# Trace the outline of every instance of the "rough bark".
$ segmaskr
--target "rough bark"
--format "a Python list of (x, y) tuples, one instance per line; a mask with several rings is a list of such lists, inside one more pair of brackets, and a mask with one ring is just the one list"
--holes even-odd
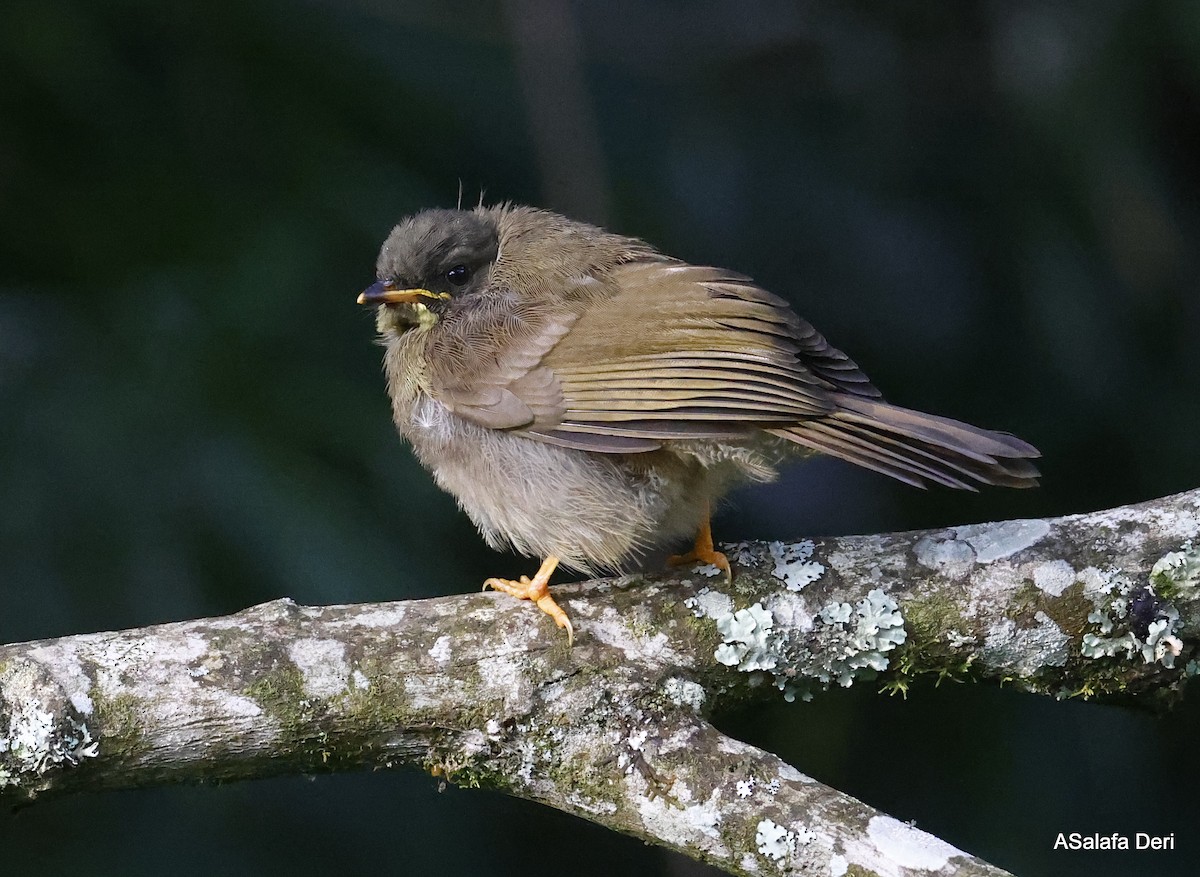
[(722, 735), (704, 720), (713, 711), (762, 697), (807, 697), (824, 686), (876, 679), (883, 688), (903, 692), (915, 677), (992, 680), (1057, 697), (1109, 697), (1161, 704), (1176, 695), (1197, 664), (1191, 659), (1200, 625), (1200, 490), (1139, 505), (1052, 520), (1018, 521), (899, 534), (727, 547), (738, 573), (728, 585), (711, 567), (658, 577), (632, 576), (560, 586), (555, 591), (576, 624), (575, 646), (529, 605), (493, 593), (360, 606), (302, 607), (283, 599), (225, 617), (0, 647), (0, 798), (13, 802), (73, 790), (414, 763), (457, 784), (490, 786), (562, 809), (741, 874), (1000, 874), (1005, 873), (800, 773), (768, 753)]

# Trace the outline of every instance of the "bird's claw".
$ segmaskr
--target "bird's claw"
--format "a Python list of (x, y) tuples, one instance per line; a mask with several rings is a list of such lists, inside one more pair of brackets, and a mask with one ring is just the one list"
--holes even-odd
[(568, 645), (573, 647), (573, 626), (569, 618), (549, 593), (548, 581), (558, 562), (557, 557), (550, 557), (543, 562), (542, 566), (532, 579), (527, 576), (521, 576), (519, 581), (493, 577), (484, 581), (482, 590), (491, 589), (505, 593), (518, 599), (529, 600), (553, 619), (558, 627), (566, 630), (568, 637)]
[(727, 582), (732, 582), (731, 566), (726, 555), (721, 552), (713, 550), (705, 552), (693, 549), (685, 554), (669, 556), (667, 562), (670, 566), (677, 566), (692, 563), (698, 563), (709, 564), (721, 570)]

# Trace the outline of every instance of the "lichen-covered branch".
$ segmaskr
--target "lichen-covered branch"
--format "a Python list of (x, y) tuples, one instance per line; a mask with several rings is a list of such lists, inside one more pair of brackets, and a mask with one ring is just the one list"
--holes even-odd
[(16, 801), (59, 791), (413, 763), (464, 786), (486, 785), (539, 801), (743, 874), (996, 874), (1000, 871), (805, 776), (769, 754), (723, 736), (704, 721), (709, 712), (753, 698), (810, 696), (824, 686), (867, 681), (903, 692), (916, 677), (993, 679), (1051, 696), (1146, 698), (1155, 704), (1178, 692), (1189, 673), (1200, 625), (1200, 491), (1089, 515), (879, 536), (728, 546), (737, 573), (732, 584), (705, 568), (667, 576), (633, 576), (561, 586), (557, 594), (576, 624), (574, 649), (544, 614), (494, 593), (362, 606), (301, 607), (283, 599), (227, 617), (0, 647), (0, 799)]
[(698, 615), (714, 618), (724, 641), (716, 659), (744, 671), (768, 673), (789, 698), (835, 683), (845, 685), (878, 675), (885, 689), (905, 694), (914, 678), (995, 680), (1022, 690), (1061, 697), (1102, 698), (1160, 706), (1176, 700), (1187, 678), (1200, 670), (1195, 658), (1200, 629), (1200, 489), (1152, 501), (1093, 513), (1043, 520), (1021, 520), (885, 535), (732, 546), (737, 561), (760, 575), (739, 576), (733, 589), (704, 588), (688, 601)]

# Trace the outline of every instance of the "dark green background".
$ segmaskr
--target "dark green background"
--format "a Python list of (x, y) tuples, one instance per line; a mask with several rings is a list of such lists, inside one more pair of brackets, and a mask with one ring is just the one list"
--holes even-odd
[[(353, 305), (389, 227), (411, 210), (485, 197), (536, 203), (646, 238), (676, 256), (745, 271), (784, 296), (863, 366), (893, 401), (1016, 432), (1044, 450), (1044, 486), (1036, 492), (919, 492), (829, 460), (792, 468), (778, 484), (741, 492), (717, 521), (723, 539), (867, 532), (1090, 510), (1200, 486), (1197, 257), (1200, 193), (1200, 4), (1186, 2), (780, 3), (733, 0), (578, 3), (203, 2), (5, 0), (0, 26), (0, 642), (228, 613), (284, 594), (304, 603), (357, 602), (463, 591), (487, 575), (531, 571), (533, 561), (490, 553), (393, 434), (369, 314)], [(918, 687), (905, 703), (864, 687), (723, 720), (726, 727), (835, 785), (1020, 874), (1197, 874), (1197, 697), (1163, 718), (1083, 703), (1060, 703), (980, 686)], [(438, 790), (429, 776), (398, 771), (69, 797), (0, 817), (0, 869), (6, 874), (507, 874), (698, 874), (705, 869), (574, 819), (488, 793)], [(1055, 833), (1177, 831), (1177, 851), (1114, 856), (1050, 851)]]

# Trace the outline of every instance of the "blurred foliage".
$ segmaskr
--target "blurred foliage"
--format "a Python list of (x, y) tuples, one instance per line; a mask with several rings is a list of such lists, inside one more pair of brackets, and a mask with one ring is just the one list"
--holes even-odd
[[(0, 13), (0, 641), (13, 641), (227, 612), (286, 594), (302, 602), (387, 600), (464, 590), (487, 575), (530, 571), (532, 561), (490, 553), (393, 435), (368, 314), (353, 306), (388, 228), (408, 211), (481, 198), (536, 203), (645, 237), (674, 255), (753, 273), (851, 353), (894, 401), (1018, 433), (1044, 450), (1045, 485), (1038, 492), (920, 493), (831, 461), (792, 468), (777, 485), (740, 492), (717, 523), (724, 538), (883, 530), (1079, 511), (1148, 498), (1200, 485), (1197, 258), (1200, 194), (1200, 4), (1180, 2), (796, 4), (758, 0), (455, 3), (111, 2), (7, 0)], [(731, 728), (819, 777), (1021, 874), (1197, 873), (1200, 854), (1185, 834), (1174, 853), (1115, 855), (1051, 852), (1057, 831), (1183, 831), (1197, 822), (1196, 697), (1165, 719), (964, 686), (916, 691), (907, 702), (884, 700), (865, 688), (726, 720)], [(15, 873), (210, 874), (457, 871), (463, 873), (702, 873), (703, 868), (565, 817), (484, 793), (434, 794), (434, 780), (400, 772), (202, 789), (151, 790), (48, 802), (0, 822), (0, 847)]]

